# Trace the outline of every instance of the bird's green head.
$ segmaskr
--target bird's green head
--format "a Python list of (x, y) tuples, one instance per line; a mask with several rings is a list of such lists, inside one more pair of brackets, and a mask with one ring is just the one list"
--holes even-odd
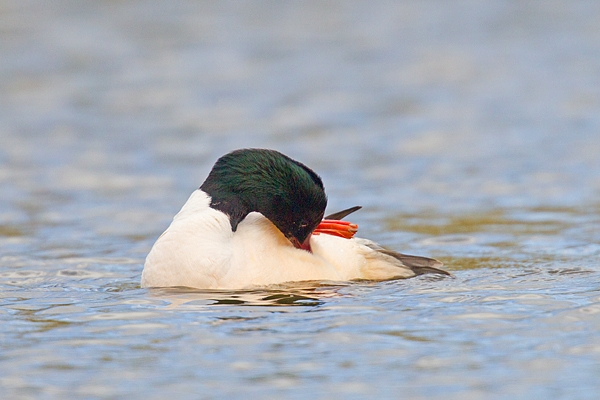
[(236, 231), (238, 225), (251, 211), (259, 212), (271, 221), (296, 247), (306, 248), (311, 234), (321, 221), (327, 204), (327, 200), (321, 178), (313, 171), (303, 164), (292, 159), (277, 151), (262, 149), (244, 149), (234, 151), (222, 157), (217, 161), (200, 189), (211, 196), (211, 207), (220, 210), (229, 216), (232, 230)]

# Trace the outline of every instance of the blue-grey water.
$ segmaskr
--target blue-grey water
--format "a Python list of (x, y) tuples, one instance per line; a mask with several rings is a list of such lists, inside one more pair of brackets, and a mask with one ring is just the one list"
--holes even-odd
[[(600, 2), (591, 1), (248, 1), (82, 1), (0, 0), (0, 398), (117, 398), (146, 399), (183, 398), (319, 399), (352, 398), (468, 399), (512, 398), (595, 399), (600, 394), (600, 23)], [(144, 258), (155, 240), (220, 155), (240, 147), (273, 147), (313, 167), (325, 180), (331, 212), (358, 204), (365, 208), (351, 217), (360, 227), (359, 235), (403, 252), (440, 258), (455, 278), (424, 277), (388, 282), (304, 284), (253, 291), (144, 290), (138, 286)]]

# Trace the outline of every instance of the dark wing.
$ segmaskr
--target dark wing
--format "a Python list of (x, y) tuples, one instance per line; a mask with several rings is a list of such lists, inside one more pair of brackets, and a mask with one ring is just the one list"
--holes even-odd
[(443, 263), (435, 259), (426, 257), (402, 254), (397, 252), (386, 249), (380, 249), (376, 250), (384, 254), (392, 257), (400, 261), (404, 265), (412, 270), (417, 275), (432, 273), (452, 276), (452, 274), (439, 268), (443, 266)]
[(323, 219), (330, 220), (341, 220), (347, 216), (348, 215), (362, 208), (362, 206), (355, 206), (344, 210), (340, 211), (329, 215), (324, 217)]

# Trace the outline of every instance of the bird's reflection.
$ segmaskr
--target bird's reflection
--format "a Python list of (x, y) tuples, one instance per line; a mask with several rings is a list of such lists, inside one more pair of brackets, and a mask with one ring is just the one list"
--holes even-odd
[(339, 291), (348, 285), (347, 283), (331, 282), (314, 282), (297, 282), (286, 284), (273, 285), (266, 287), (243, 290), (211, 290), (182, 287), (156, 288), (149, 291), (152, 296), (168, 301), (170, 308), (188, 304), (217, 305), (254, 306), (317, 306), (323, 304), (324, 299), (343, 296)]

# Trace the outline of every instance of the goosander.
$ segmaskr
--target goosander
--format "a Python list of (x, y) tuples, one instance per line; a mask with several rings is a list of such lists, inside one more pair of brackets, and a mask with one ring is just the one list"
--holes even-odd
[(358, 227), (341, 219), (361, 207), (355, 207), (324, 217), (327, 200), (322, 180), (313, 170), (277, 151), (262, 149), (243, 149), (231, 152), (218, 159), (203, 184), (190, 197), (167, 229), (156, 241), (146, 259), (141, 278), (141, 287), (166, 287), (181, 286), (205, 289), (238, 289), (297, 281), (320, 281), (385, 280), (411, 277), (425, 273), (450, 274), (440, 268), (443, 263), (430, 258), (400, 254), (384, 248), (370, 240), (353, 237)]

